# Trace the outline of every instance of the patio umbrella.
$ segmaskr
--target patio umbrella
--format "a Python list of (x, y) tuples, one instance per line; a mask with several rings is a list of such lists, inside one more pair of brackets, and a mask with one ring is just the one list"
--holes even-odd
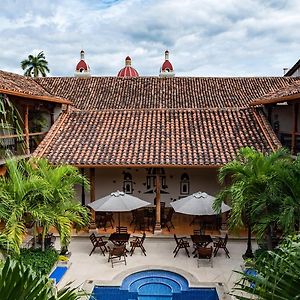
[[(198, 193), (193, 194), (181, 199), (171, 203), (170, 204), (174, 209), (177, 212), (185, 214), (202, 216), (200, 215), (215, 215), (218, 213), (217, 212), (213, 210), (213, 203), (215, 199), (215, 197), (211, 196), (206, 193), (202, 192), (198, 192)], [(231, 208), (227, 205), (224, 203), (222, 203), (221, 209), (221, 213), (229, 211)]]
[(97, 200), (87, 205), (90, 207), (95, 211), (110, 212), (118, 212), (119, 224), (120, 227), (120, 212), (126, 212), (150, 205), (150, 203), (125, 193), (123, 192), (117, 191), (115, 192), (114, 192), (109, 195)]

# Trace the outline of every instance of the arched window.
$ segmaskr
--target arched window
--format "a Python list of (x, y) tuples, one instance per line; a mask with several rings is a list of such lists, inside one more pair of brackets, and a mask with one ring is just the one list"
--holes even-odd
[(128, 194), (132, 194), (133, 192), (133, 188), (132, 175), (130, 173), (126, 172), (124, 174), (123, 187), (123, 191)]
[(188, 174), (184, 173), (183, 173), (181, 177), (180, 186), (180, 194), (183, 195), (188, 195), (189, 193), (189, 178)]

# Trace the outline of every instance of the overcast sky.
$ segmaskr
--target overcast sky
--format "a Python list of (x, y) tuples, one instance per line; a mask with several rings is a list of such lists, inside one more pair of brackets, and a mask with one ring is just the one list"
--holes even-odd
[(38, 0), (1, 0), (0, 23), (1, 48), (0, 69), (23, 74), (19, 63), (30, 54), (36, 54), (43, 49), (49, 64), (52, 76), (73, 76), (76, 64), (79, 60), (79, 51), (84, 48), (86, 60), (90, 66), (92, 74), (98, 76), (115, 76), (124, 63), (124, 57), (131, 55), (133, 65), (142, 76), (156, 76), (164, 59), (164, 52), (167, 48), (170, 52), (170, 59), (178, 76), (281, 76), (283, 67), (292, 67), (300, 57), (300, 0), (151, 0)]

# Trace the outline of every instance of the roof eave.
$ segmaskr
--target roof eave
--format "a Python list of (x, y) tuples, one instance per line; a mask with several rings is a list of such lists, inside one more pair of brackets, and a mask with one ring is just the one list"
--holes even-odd
[(223, 166), (223, 164), (217, 165), (213, 164), (199, 165), (187, 165), (178, 164), (180, 165), (172, 164), (73, 164), (69, 162), (67, 164), (71, 165), (78, 168), (186, 168), (207, 169), (218, 169)]
[(59, 97), (50, 96), (38, 95), (27, 94), (25, 93), (15, 91), (4, 89), (0, 89), (0, 93), (10, 95), (33, 100), (38, 100), (57, 103), (61, 104), (72, 105), (74, 104), (69, 100)]
[(292, 95), (288, 96), (276, 97), (268, 99), (259, 99), (255, 100), (249, 104), (251, 106), (264, 105), (277, 103), (284, 102), (290, 102), (300, 100), (300, 93), (299, 93)]

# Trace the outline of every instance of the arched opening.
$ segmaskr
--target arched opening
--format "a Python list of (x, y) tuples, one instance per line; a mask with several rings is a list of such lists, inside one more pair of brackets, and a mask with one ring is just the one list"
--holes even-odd
[(133, 187), (132, 176), (129, 172), (125, 172), (124, 174), (123, 185), (123, 189), (124, 193), (128, 194), (132, 194), (133, 192)]
[(180, 187), (180, 194), (183, 195), (187, 195), (189, 194), (190, 186), (189, 177), (187, 173), (183, 173), (181, 176)]

